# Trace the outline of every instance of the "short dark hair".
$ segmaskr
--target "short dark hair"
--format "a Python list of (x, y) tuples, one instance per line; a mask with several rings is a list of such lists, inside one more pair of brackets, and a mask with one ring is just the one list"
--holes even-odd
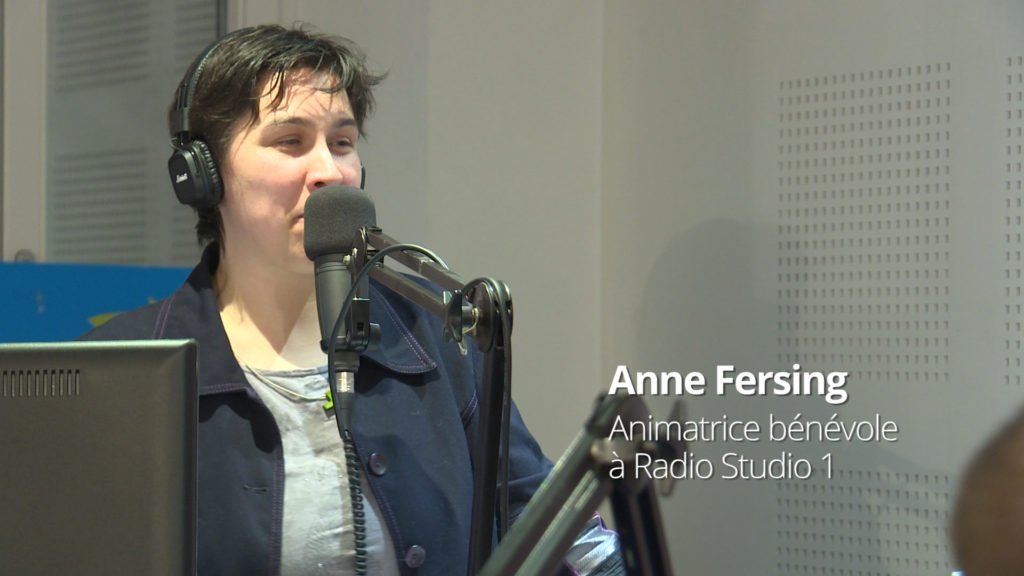
[[(365, 55), (355, 43), (345, 38), (321, 34), (302, 27), (289, 29), (276, 25), (263, 25), (235, 31), (224, 37), (208, 56), (197, 81), (190, 105), (189, 122), (191, 139), (203, 139), (209, 147), (215, 163), (219, 165), (225, 155), (235, 127), (249, 128), (259, 120), (261, 96), (273, 93), (273, 106), (279, 105), (285, 97), (290, 73), (303, 70), (335, 78), (336, 82), (324, 90), (331, 93), (345, 92), (348, 96), (360, 135), (364, 135), (364, 121), (374, 110), (373, 88), (382, 81), (385, 75), (372, 73), (367, 67)], [(223, 241), (222, 221), (218, 208), (197, 209), (196, 234), (200, 244)], [(168, 125), (172, 139), (178, 130), (175, 120), (177, 101), (176, 97), (172, 102), (168, 114)]]

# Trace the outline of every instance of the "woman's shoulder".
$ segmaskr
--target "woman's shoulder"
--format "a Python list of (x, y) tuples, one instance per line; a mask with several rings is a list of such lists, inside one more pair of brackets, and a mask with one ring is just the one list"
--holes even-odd
[(79, 337), (79, 340), (89, 341), (94, 340), (128, 340), (153, 339), (158, 337), (154, 332), (160, 312), (166, 301), (159, 301), (140, 308), (115, 315), (101, 325), (96, 327)]

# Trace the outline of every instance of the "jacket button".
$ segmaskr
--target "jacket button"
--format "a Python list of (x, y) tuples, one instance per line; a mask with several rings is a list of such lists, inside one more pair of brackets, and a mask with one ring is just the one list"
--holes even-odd
[(406, 565), (411, 568), (418, 568), (424, 563), (426, 556), (426, 552), (424, 548), (418, 545), (412, 545), (406, 552), (404, 560)]
[(387, 461), (383, 454), (377, 453), (372, 453), (369, 458), (368, 466), (371, 473), (378, 477), (384, 475), (387, 471)]

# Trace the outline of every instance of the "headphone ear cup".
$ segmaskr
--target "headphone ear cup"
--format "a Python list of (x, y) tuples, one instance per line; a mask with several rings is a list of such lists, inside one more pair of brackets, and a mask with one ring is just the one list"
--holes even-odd
[(215, 208), (220, 202), (223, 196), (222, 182), (211, 152), (206, 143), (201, 140), (195, 140), (174, 151), (168, 161), (168, 169), (172, 184), (179, 202), (197, 209)]

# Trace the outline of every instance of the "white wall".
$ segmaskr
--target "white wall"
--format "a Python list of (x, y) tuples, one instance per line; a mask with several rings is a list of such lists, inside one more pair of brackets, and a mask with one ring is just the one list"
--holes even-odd
[[(786, 370), (794, 360), (814, 369), (850, 371), (849, 401), (838, 409), (810, 398), (689, 398), (690, 417), (767, 420), (771, 415), (809, 419), (891, 419), (901, 427), (898, 443), (722, 443), (693, 445), (694, 454), (716, 460), (727, 449), (766, 459), (786, 451), (815, 460), (831, 452), (837, 476), (803, 481), (684, 481), (664, 510), (678, 573), (939, 574), (951, 571), (945, 528), (960, 469), (979, 442), (1020, 405), (1020, 82), (1024, 10), (1019, 3), (942, 1), (827, 3), (799, 1), (667, 2), (604, 3), (602, 258), (602, 372), (621, 362), (637, 370), (711, 371), (719, 363), (757, 371)], [(667, 412), (665, 399), (649, 399), (657, 412)]]
[[(4, 74), (3, 147), (4, 163), (2, 206), (0, 210), (0, 246), (3, 260), (11, 261), (21, 250), (39, 257), (45, 253), (45, 196), (38, 193), (45, 180), (45, 141), (46, 127), (43, 100), (40, 96), (46, 93), (45, 61), (46, 37), (38, 32), (45, 29), (46, 2), (4, 2), (3, 68)], [(34, 103), (25, 107), (24, 102)]]
[[(615, 365), (624, 364), (633, 370), (713, 373), (717, 364), (726, 362), (750, 369), (767, 369), (772, 332), (772, 294), (759, 291), (755, 251), (771, 232), (754, 218), (752, 127), (755, 119), (752, 95), (753, 15), (748, 2), (606, 2), (603, 47), (604, 146), (602, 215), (602, 373), (612, 375)], [(738, 574), (771, 573), (774, 544), (770, 504), (753, 486), (708, 480), (680, 482), (670, 500), (663, 502), (662, 515), (677, 574)], [(689, 417), (755, 419), (758, 408), (706, 397), (686, 400)], [(655, 416), (668, 416), (670, 399), (647, 398)], [(698, 456), (711, 459), (725, 452), (723, 445), (692, 447)]]

